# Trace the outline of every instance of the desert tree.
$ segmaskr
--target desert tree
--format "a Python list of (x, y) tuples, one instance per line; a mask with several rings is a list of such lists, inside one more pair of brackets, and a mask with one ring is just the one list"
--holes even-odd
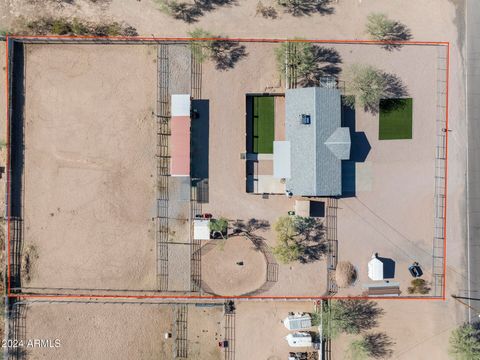
[(475, 360), (480, 359), (480, 323), (477, 322), (472, 324), (466, 323), (457, 328), (453, 330), (450, 336), (450, 347), (449, 351), (452, 356), (456, 359), (461, 360)]
[(384, 313), (377, 303), (369, 300), (345, 299), (337, 300), (331, 302), (329, 311), (325, 317), (328, 323), (329, 335), (332, 338), (336, 336), (340, 333), (355, 334), (368, 330), (378, 325), (378, 318)]
[(379, 359), (384, 359), (389, 358), (393, 355), (393, 351), (391, 347), (396, 343), (385, 333), (379, 332), (374, 333), (369, 333), (365, 334), (359, 339), (352, 341), (347, 352), (347, 358), (353, 360), (362, 360), (370, 358)]
[(198, 39), (205, 39), (191, 41), (191, 46), (192, 52), (197, 61), (202, 62), (208, 59), (214, 62), (217, 70), (228, 70), (234, 68), (237, 62), (241, 60), (247, 56), (246, 47), (237, 41), (234, 41), (222, 36), (213, 34), (200, 28), (197, 28), (190, 32), (189, 33), (190, 37)]
[(353, 108), (356, 103), (366, 111), (377, 113), (379, 109), (379, 104), (381, 99), (392, 99), (404, 97), (408, 95), (406, 87), (401, 80), (395, 75), (387, 73), (370, 65), (358, 64), (353, 64), (345, 71), (345, 85), (347, 96), (344, 97), (344, 103)]
[(325, 240), (325, 233), (323, 223), (317, 219), (297, 216), (285, 216), (278, 219), (274, 227), (277, 235), (277, 245), (273, 247), (273, 253), (278, 260), (283, 263), (290, 263), (298, 260), (302, 263), (306, 263), (319, 260), (328, 249)]
[(228, 228), (228, 220), (225, 218), (221, 217), (217, 219), (211, 219), (209, 223), (209, 229), (212, 233), (215, 238), (216, 234), (221, 236), (221, 238), (225, 239), (225, 234), (227, 234)]
[(287, 41), (275, 49), (275, 56), (278, 70), (281, 78), (286, 78), (287, 71), (289, 77), (294, 77), (294, 79), (285, 79), (289, 82), (297, 82), (301, 87), (312, 86), (318, 86), (322, 77), (336, 77), (342, 69), (338, 66), (342, 61), (340, 54), (333, 48), (322, 47), (308, 42), (304, 42), (299, 39), (295, 41)]
[(374, 40), (388, 42), (383, 47), (388, 50), (392, 50), (399, 47), (400, 44), (396, 44), (393, 42), (402, 41), (406, 41), (412, 38), (410, 30), (404, 25), (396, 21), (389, 19), (386, 15), (379, 13), (371, 13), (367, 18), (366, 32), (369, 34), (370, 38)]
[(283, 7), (285, 13), (288, 13), (296, 17), (304, 16), (308, 16), (317, 13), (323, 15), (328, 15), (334, 13), (334, 8), (331, 6), (332, 0), (277, 0), (279, 5)]

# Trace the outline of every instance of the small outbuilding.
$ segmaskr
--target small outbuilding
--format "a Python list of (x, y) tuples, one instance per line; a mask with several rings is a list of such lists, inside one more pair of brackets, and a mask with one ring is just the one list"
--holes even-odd
[(194, 219), (194, 239), (197, 240), (210, 240), (210, 220), (208, 219)]
[(296, 313), (292, 315), (290, 315), (287, 317), (282, 321), (285, 327), (289, 330), (299, 330), (306, 329), (312, 327), (311, 318), (310, 314), (306, 313)]
[(307, 332), (294, 332), (296, 333), (288, 334), (285, 338), (290, 346), (293, 347), (311, 347), (312, 345), (312, 339), (311, 335)]
[(376, 281), (383, 280), (384, 280), (384, 265), (382, 261), (378, 258), (378, 254), (376, 253), (374, 254), (373, 254), (371, 259), (368, 264), (368, 274), (369, 278)]

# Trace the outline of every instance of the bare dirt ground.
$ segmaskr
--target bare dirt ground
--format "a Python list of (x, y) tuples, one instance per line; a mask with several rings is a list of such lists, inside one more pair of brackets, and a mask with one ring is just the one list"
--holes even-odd
[[(290, 331), (283, 325), (281, 321), (288, 316), (289, 312), (314, 312), (314, 303), (313, 302), (245, 302), (237, 304), (236, 325), (236, 359), (278, 360), (287, 358), (288, 352), (293, 350), (284, 338)], [(299, 348), (303, 351), (309, 349)]]
[(156, 51), (148, 46), (114, 46), (110, 47), (30, 45), (26, 49), (25, 156), (24, 202), (25, 246), (34, 245), (39, 256), (33, 267), (31, 281), (25, 287), (52, 288), (123, 289), (127, 290), (140, 289), (150, 290), (155, 288), (155, 248), (153, 216), (155, 197), (155, 121), (152, 114), (156, 98)]
[(191, 305), (188, 309), (188, 357), (192, 359), (205, 360), (221, 360), (225, 356), (218, 344), (220, 341), (224, 340), (224, 323), (223, 306), (209, 307), (199, 307)]
[[(359, 137), (365, 136), (370, 148), (365, 158), (355, 163), (356, 196), (339, 200), (338, 223), (339, 259), (351, 261), (359, 270), (359, 281), (355, 290), (351, 289), (339, 292), (339, 295), (357, 294), (361, 292), (363, 284), (373, 282), (367, 278), (367, 264), (373, 253), (378, 252), (381, 257), (391, 258), (395, 263), (394, 278), (389, 280), (400, 282), (402, 295), (407, 295), (406, 289), (411, 279), (407, 269), (412, 262), (419, 261), (424, 271), (425, 279), (431, 280), (434, 210), (435, 149), (437, 145), (436, 103), (437, 89), (437, 80), (440, 75), (437, 70), (437, 59), (440, 49), (428, 46), (407, 46), (393, 53), (380, 48), (381, 47), (359, 46), (336, 47), (342, 56), (344, 67), (356, 62), (366, 62), (399, 77), (407, 88), (408, 94), (413, 100), (413, 136), (411, 140), (379, 140), (379, 124), (378, 115), (367, 113), (357, 107), (355, 117), (355, 132), (352, 136), (354, 150)], [(359, 156), (352, 151), (352, 158)]]
[[(244, 236), (235, 236), (225, 240), (213, 240), (207, 245), (208, 249), (202, 248), (202, 283), (206, 283), (213, 293), (220, 295), (242, 295), (260, 288), (266, 280), (267, 263), (263, 254), (255, 248), (252, 242)], [(242, 261), (241, 265), (237, 264)]]
[(164, 334), (173, 332), (174, 313), (172, 306), (153, 304), (140, 305), (136, 304), (126, 304), (44, 303), (33, 303), (27, 307), (25, 323), (26, 327), (25, 339), (59, 339), (61, 346), (57, 348), (43, 348), (27, 349), (27, 359), (76, 359), (80, 360), (101, 359), (167, 359), (172, 358), (174, 342), (173, 338), (165, 339)]
[[(44, 303), (38, 302), (28, 304), (25, 317), (26, 330), (24, 340), (35, 339), (60, 340), (59, 348), (27, 348), (27, 359), (118, 359), (122, 358), (133, 359), (174, 359), (175, 340), (176, 332), (175, 328), (176, 314), (174, 304), (117, 303)], [(217, 344), (224, 339), (224, 325), (223, 304), (214, 307), (210, 306), (206, 307), (191, 305), (187, 306), (187, 348), (188, 358), (202, 360), (220, 360), (225, 356)], [(166, 333), (172, 334), (171, 338), (165, 339)]]
[[(324, 45), (337, 51), (343, 62), (337, 65), (344, 69), (354, 63), (368, 63), (400, 78), (413, 100), (413, 140), (379, 140), (379, 125), (378, 114), (373, 115), (357, 107), (353, 134), (355, 166), (356, 197), (339, 199), (338, 224), (339, 259), (352, 261), (359, 271), (359, 280), (354, 288), (342, 290), (338, 295), (360, 295), (364, 290), (363, 285), (369, 282), (366, 267), (372, 253), (378, 252), (380, 256), (393, 259), (396, 267), (392, 281), (399, 282), (404, 296), (411, 277), (406, 269), (414, 261), (420, 262), (424, 270), (426, 280), (431, 278), (435, 150), (437, 138), (436, 116), (437, 66), (438, 48), (429, 46), (406, 46), (394, 52), (386, 51), (378, 46), (362, 45)], [(242, 60), (230, 72), (219, 72), (211, 69), (212, 63), (204, 64), (203, 97), (210, 99), (210, 202), (203, 207), (205, 211), (232, 219), (244, 219), (254, 218), (267, 220), (272, 226), (278, 218), (294, 208), (294, 199), (287, 199), (283, 196), (271, 196), (268, 200), (245, 192), (245, 165), (239, 154), (245, 149), (245, 94), (268, 91), (282, 91), (273, 56), (274, 44), (246, 44), (248, 57)], [(325, 261), (319, 261), (308, 264), (279, 265), (279, 282), (269, 290), (268, 295), (321, 295), (325, 290)], [(275, 245), (275, 232), (271, 229), (260, 234), (270, 246)], [(367, 150), (359, 161), (358, 142)], [(202, 266), (206, 269), (213, 264), (205, 258)], [(253, 81), (243, 76), (246, 71), (251, 72)], [(222, 83), (235, 83), (235, 87), (225, 88)]]
[[(396, 344), (392, 347), (394, 351), (392, 359), (424, 359), (427, 353), (429, 358), (443, 360), (451, 359), (448, 354), (449, 339), (450, 333), (456, 326), (462, 323), (459, 319), (459, 307), (451, 298), (447, 301), (392, 301), (384, 300), (378, 302), (380, 307), (384, 309), (385, 313), (380, 319), (378, 328), (372, 329), (373, 332), (385, 332)], [(342, 335), (333, 341), (332, 359), (337, 360), (345, 359), (345, 353), (351, 340), (359, 337)]]
[[(224, 72), (216, 70), (211, 62), (207, 62), (203, 65), (202, 86), (202, 97), (210, 100), (209, 169), (209, 203), (203, 205), (203, 211), (210, 213), (217, 217), (222, 216), (232, 220), (240, 219), (246, 221), (250, 219), (267, 220), (272, 228), (278, 218), (294, 208), (294, 200), (283, 196), (271, 196), (267, 200), (258, 195), (246, 193), (246, 179), (245, 160), (240, 159), (240, 154), (246, 151), (246, 94), (268, 92), (284, 93), (276, 68), (274, 53), (275, 44), (245, 44), (248, 56), (237, 63), (234, 69)], [(326, 261), (316, 261), (306, 264), (294, 263), (286, 265), (280, 264), (278, 272), (278, 282), (263, 295), (285, 296), (304, 295), (318, 296), (324, 293), (326, 286)], [(269, 247), (276, 245), (275, 232), (271, 229), (266, 231), (257, 231), (256, 234), (264, 238)], [(207, 267), (211, 265), (202, 260), (202, 266)], [(225, 84), (234, 84), (234, 86), (225, 86)], [(248, 72), (248, 77), (244, 76)]]

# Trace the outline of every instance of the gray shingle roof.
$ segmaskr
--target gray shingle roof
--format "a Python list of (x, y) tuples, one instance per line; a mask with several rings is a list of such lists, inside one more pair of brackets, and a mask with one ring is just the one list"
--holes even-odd
[[(332, 196), (341, 195), (341, 160), (349, 158), (350, 148), (350, 136), (348, 128), (341, 128), (341, 101), (339, 89), (315, 87), (317, 88), (309, 88), (287, 89), (286, 94), (286, 140), (291, 142), (291, 178), (287, 179), (286, 186), (294, 195), (317, 196)], [(302, 114), (310, 115), (311, 123), (308, 125), (302, 124), (301, 118)]]

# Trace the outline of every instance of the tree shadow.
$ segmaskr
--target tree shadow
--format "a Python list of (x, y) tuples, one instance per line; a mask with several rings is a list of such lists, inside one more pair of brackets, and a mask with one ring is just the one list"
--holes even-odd
[(247, 56), (246, 47), (237, 41), (226, 39), (223, 40), (217, 40), (213, 41), (210, 48), (211, 52), (211, 59), (215, 62), (215, 66), (217, 70), (223, 70), (225, 71), (234, 68), (237, 62), (241, 60)]
[(311, 45), (310, 49), (312, 57), (312, 62), (315, 64), (313, 69), (304, 74), (303, 78), (299, 79), (299, 85), (303, 87), (319, 86), (322, 78), (327, 77), (334, 77), (336, 78), (341, 71), (341, 69), (338, 65), (342, 63), (342, 58), (336, 49), (323, 47), (315, 45)]
[(174, 1), (172, 2), (167, 2), (165, 6), (168, 8), (168, 11), (174, 19), (181, 20), (187, 23), (193, 23), (198, 21), (198, 20), (203, 14), (202, 10), (194, 4), (184, 3), (186, 2), (179, 3)]
[(328, 243), (325, 238), (326, 231), (323, 222), (313, 218), (305, 218), (298, 227), (298, 232), (303, 236), (298, 240), (301, 250), (298, 261), (304, 264), (314, 262), (322, 259), (322, 257), (326, 255), (328, 251)]
[[(384, 89), (382, 98), (382, 102), (386, 99), (396, 100), (400, 98), (405, 98), (409, 95), (407, 86), (403, 82), (400, 77), (394, 74), (383, 72), (382, 74), (384, 81)], [(366, 104), (364, 107), (364, 111), (369, 112), (375, 115), (379, 113), (380, 109), (380, 101), (376, 104)], [(393, 100), (391, 104), (394, 104)]]
[(284, 7), (284, 12), (288, 13), (296, 17), (305, 16), (310, 16), (315, 13), (323, 15), (329, 15), (333, 14), (335, 10), (333, 6), (331, 6), (332, 0), (280, 0), (278, 4)]
[(398, 50), (404, 45), (398, 44), (393, 42), (399, 41), (407, 41), (412, 39), (412, 35), (409, 28), (403, 24), (399, 22), (395, 22), (392, 30), (389, 36), (388, 42), (389, 40), (393, 43), (388, 43), (381, 46), (388, 51)]
[(383, 76), (386, 81), (385, 98), (403, 98), (408, 96), (408, 90), (406, 86), (398, 76), (393, 74), (388, 73), (384, 73)]
[(168, 13), (170, 13), (172, 17), (178, 20), (181, 20), (187, 23), (192, 23), (196, 22), (206, 13), (214, 10), (217, 8), (237, 4), (237, 0), (197, 0), (193, 3), (172, 1), (166, 1), (163, 6), (165, 6)]
[(405, 108), (408, 104), (408, 100), (404, 98), (399, 98), (401, 99), (382, 99), (381, 102), (381, 107), (382, 111), (387, 112), (398, 110)]
[(378, 359), (385, 359), (390, 357), (393, 355), (393, 351), (391, 348), (395, 343), (387, 334), (382, 332), (375, 333), (365, 334), (363, 338), (364, 344), (367, 351), (370, 357)]
[(252, 218), (246, 222), (242, 220), (237, 220), (232, 224), (232, 228), (233, 234), (237, 234), (236, 235), (244, 233), (251, 234), (256, 231), (258, 230), (263, 231), (269, 230), (270, 229), (270, 225), (268, 221), (266, 220), (260, 220)]
[(341, 323), (349, 323), (349, 327), (344, 330), (348, 333), (354, 334), (363, 331), (371, 329), (378, 326), (378, 318), (385, 313), (382, 308), (380, 308), (376, 302), (364, 299), (341, 299), (332, 305), (332, 319)]

